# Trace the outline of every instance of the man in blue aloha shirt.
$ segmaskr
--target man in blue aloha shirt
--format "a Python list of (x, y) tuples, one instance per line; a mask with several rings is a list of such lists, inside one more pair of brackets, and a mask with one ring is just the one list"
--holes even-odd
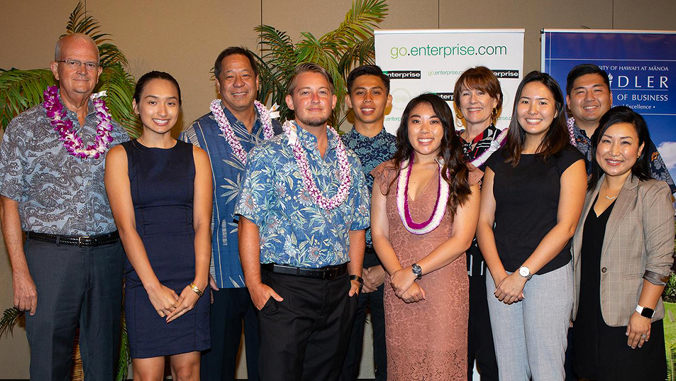
[[(210, 270), (212, 278), (213, 301), (210, 313), (211, 349), (202, 353), (200, 374), (203, 381), (226, 380), (235, 380), (236, 366), (242, 332), (242, 320), (244, 322), (248, 378), (258, 380), (258, 324), (255, 310), (245, 284), (239, 256), (237, 229), (237, 222), (234, 217), (235, 201), (240, 189), (246, 158), (246, 153), (265, 139), (265, 128), (272, 129), (275, 135), (281, 133), (281, 126), (278, 121), (270, 119), (267, 110), (255, 102), (258, 86), (258, 69), (251, 51), (241, 47), (229, 47), (221, 52), (215, 62), (214, 69), (217, 90), (222, 99), (212, 104), (212, 111), (198, 119), (180, 135), (180, 139), (204, 149), (210, 157), (213, 180), (212, 260)], [(222, 132), (228, 128), (239, 145), (242, 151), (235, 151)]]
[(336, 103), (333, 82), (325, 69), (315, 64), (305, 63), (296, 67), (294, 76), (290, 82), (286, 102), (295, 114), (295, 121), (286, 121), (284, 133), (252, 150), (248, 160), (244, 181), (235, 212), (240, 215), (240, 253), (246, 283), (255, 306), (259, 309), (260, 349), (259, 376), (263, 380), (337, 380), (347, 348), (360, 288), (366, 229), (370, 221), (370, 199), (359, 160), (355, 154), (344, 147), (337, 133), (326, 124)]
[[(577, 149), (586, 156), (587, 174), (591, 174), (591, 163), (592, 159), (591, 138), (599, 123), (600, 118), (612, 107), (612, 95), (608, 73), (593, 64), (581, 64), (574, 67), (567, 76), (566, 93), (566, 102), (573, 116), (572, 132)], [(650, 170), (653, 178), (660, 181), (665, 181), (669, 186), (672, 193), (676, 192), (676, 186), (660, 154), (652, 143), (649, 148), (651, 160)]]
[[(365, 65), (352, 70), (347, 79), (348, 94), (345, 101), (354, 113), (355, 121), (353, 129), (342, 136), (343, 143), (359, 156), (370, 195), (373, 185), (373, 176), (369, 173), (381, 163), (391, 159), (396, 151), (396, 137), (385, 130), (383, 125), (386, 108), (391, 107), (392, 97), (389, 93), (390, 87), (390, 80), (377, 65)], [(383, 299), (384, 281), (387, 275), (379, 260), (373, 247), (370, 229), (366, 229), (366, 247), (363, 266), (364, 287), (360, 295), (354, 324), (347, 353), (340, 377), (341, 381), (357, 380), (361, 359), (367, 306), (370, 311), (373, 334), (373, 350), (376, 381), (385, 381), (387, 378), (385, 324)]]

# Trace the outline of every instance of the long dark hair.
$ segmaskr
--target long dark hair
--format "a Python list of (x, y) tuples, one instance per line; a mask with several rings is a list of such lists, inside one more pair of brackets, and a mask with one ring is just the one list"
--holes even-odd
[(559, 153), (569, 146), (569, 137), (563, 112), (564, 99), (560, 88), (556, 81), (549, 74), (536, 71), (531, 71), (520, 83), (515, 96), (515, 101), (505, 149), (506, 162), (511, 163), (514, 168), (518, 165), (525, 141), (526, 133), (521, 126), (518, 120), (517, 112), (523, 89), (528, 83), (535, 82), (539, 82), (546, 86), (552, 94), (554, 98), (557, 115), (553, 120), (536, 150), (536, 155), (540, 157), (546, 161), (550, 157)]
[[(469, 171), (464, 158), (462, 144), (454, 129), (452, 111), (446, 102), (436, 95), (432, 94), (422, 94), (412, 99), (407, 105), (402, 115), (400, 125), (396, 134), (397, 150), (393, 158), (395, 168), (401, 170), (402, 162), (411, 158), (413, 151), (408, 135), (408, 119), (413, 109), (417, 106), (424, 103), (429, 104), (442, 123), (443, 131), (439, 156), (444, 162), (441, 173), (442, 179), (449, 184), (449, 195), (447, 206), (451, 213), (451, 219), (455, 216), (458, 205), (463, 205), (471, 193), (468, 177)], [(394, 180), (388, 186), (387, 194), (394, 183)], [(412, 166), (412, 161), (407, 164)]]
[(605, 132), (614, 125), (621, 123), (626, 123), (630, 124), (634, 127), (638, 137), (638, 145), (643, 147), (641, 154), (631, 169), (631, 174), (640, 180), (645, 181), (652, 178), (650, 171), (650, 148), (653, 144), (649, 134), (648, 127), (643, 117), (628, 107), (624, 106), (617, 106), (612, 108), (602, 116), (599, 122), (599, 126), (592, 136), (592, 150), (591, 173), (588, 183), (588, 191), (594, 190), (602, 174), (604, 173), (596, 159), (596, 153), (598, 145)]

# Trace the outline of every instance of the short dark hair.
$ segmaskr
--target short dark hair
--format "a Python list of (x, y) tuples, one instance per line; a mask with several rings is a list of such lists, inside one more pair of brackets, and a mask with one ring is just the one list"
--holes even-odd
[(180, 87), (178, 83), (174, 77), (169, 74), (165, 72), (157, 71), (150, 71), (139, 78), (136, 85), (135, 90), (133, 97), (137, 104), (141, 104), (141, 96), (145, 87), (151, 80), (158, 79), (166, 80), (174, 84), (177, 90), (178, 96), (178, 101), (180, 106), (182, 104)]
[(532, 71), (524, 77), (517, 89), (514, 99), (514, 106), (506, 143), (503, 155), (507, 156), (505, 161), (510, 163), (515, 167), (518, 165), (525, 140), (526, 134), (519, 122), (518, 117), (518, 107), (524, 86), (532, 82), (538, 82), (543, 84), (552, 94), (555, 102), (556, 116), (552, 121), (536, 151), (536, 155), (540, 156), (546, 161), (549, 157), (557, 154), (563, 151), (569, 144), (570, 139), (563, 111), (563, 106), (564, 102), (563, 95), (559, 86), (555, 79), (549, 74), (537, 71)]
[(608, 74), (605, 70), (603, 70), (596, 65), (589, 63), (584, 63), (576, 66), (568, 73), (566, 83), (566, 94), (570, 95), (573, 88), (574, 83), (576, 79), (582, 76), (590, 74), (596, 74), (602, 77), (603, 80), (609, 91), (610, 89), (610, 82)]
[(311, 72), (321, 74), (329, 83), (332, 94), (335, 94), (335, 87), (334, 82), (332, 78), (326, 69), (319, 65), (314, 63), (308, 62), (303, 63), (299, 64), (295, 67), (294, 73), (289, 82), (287, 88), (287, 94), (292, 95), (295, 89), (296, 85), (296, 80), (299, 75), (307, 72)]
[(599, 143), (602, 137), (607, 130), (614, 125), (621, 123), (626, 123), (630, 124), (634, 127), (638, 137), (638, 146), (643, 145), (643, 151), (631, 169), (631, 174), (643, 182), (652, 178), (650, 170), (651, 156), (650, 148), (653, 144), (649, 133), (647, 124), (642, 116), (630, 108), (625, 106), (617, 106), (612, 108), (602, 116), (599, 122), (599, 126), (594, 133), (591, 140), (592, 148), (591, 175), (588, 184), (588, 191), (592, 191), (596, 186), (603, 172), (596, 159), (596, 151)]
[(353, 88), (354, 82), (358, 77), (366, 75), (370, 75), (375, 76), (380, 78), (382, 82), (386, 89), (386, 93), (389, 94), (390, 90), (390, 78), (384, 74), (380, 67), (376, 65), (363, 65), (352, 70), (349, 74), (347, 80), (347, 84), (348, 94), (350, 94)]
[(222, 61), (228, 56), (237, 54), (245, 56), (249, 61), (252, 69), (254, 73), (254, 77), (258, 77), (258, 68), (253, 53), (248, 49), (244, 47), (232, 46), (223, 50), (219, 55), (216, 60), (214, 64), (214, 75), (218, 80), (222, 71)]

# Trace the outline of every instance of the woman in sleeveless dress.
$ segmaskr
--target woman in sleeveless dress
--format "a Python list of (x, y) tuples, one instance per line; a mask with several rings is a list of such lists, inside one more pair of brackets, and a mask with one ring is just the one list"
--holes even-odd
[(464, 162), (461, 141), (454, 132), (452, 113), (447, 104), (436, 95), (424, 94), (413, 99), (406, 107), (397, 134), (397, 151), (393, 160), (383, 163), (372, 172), (375, 178), (372, 203), (372, 232), (375, 249), (389, 276), (390, 287), (386, 287), (384, 295), (386, 327), (388, 378), (392, 380), (459, 380), (467, 378), (468, 278), (464, 253), (472, 242), (479, 212), (479, 187), (480, 171)]
[(209, 160), (204, 150), (172, 138), (170, 131), (179, 118), (181, 101), (179, 86), (175, 79), (167, 73), (153, 71), (139, 78), (134, 95), (133, 106), (143, 125), (143, 131), (140, 137), (109, 151), (106, 160), (105, 183), (112, 210), (127, 256), (125, 275), (125, 312), (130, 349), (135, 380), (163, 380), (165, 365), (165, 356), (169, 356), (173, 380), (199, 380), (200, 351), (209, 349), (209, 295), (202, 297), (208, 291), (208, 271), (211, 252), (210, 227), (212, 204), (212, 190)]

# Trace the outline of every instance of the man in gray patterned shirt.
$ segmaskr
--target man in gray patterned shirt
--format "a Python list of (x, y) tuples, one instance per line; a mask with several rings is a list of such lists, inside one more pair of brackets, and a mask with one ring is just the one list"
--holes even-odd
[[(128, 140), (126, 133), (102, 108), (101, 102), (90, 99), (101, 72), (98, 48), (89, 36), (73, 34), (61, 38), (57, 43), (51, 69), (60, 86), (45, 93), (45, 103), (32, 108), (14, 118), (7, 128), (0, 149), (0, 216), (3, 234), (12, 266), (14, 306), (26, 312), (26, 330), (31, 350), (30, 377), (35, 380), (62, 380), (69, 379), (73, 346), (76, 327), (80, 326), (80, 347), (86, 380), (110, 380), (114, 377), (119, 340), (124, 254), (110, 209), (103, 182), (105, 153), (112, 146)], [(22, 231), (26, 231), (26, 244), (22, 243)]]

